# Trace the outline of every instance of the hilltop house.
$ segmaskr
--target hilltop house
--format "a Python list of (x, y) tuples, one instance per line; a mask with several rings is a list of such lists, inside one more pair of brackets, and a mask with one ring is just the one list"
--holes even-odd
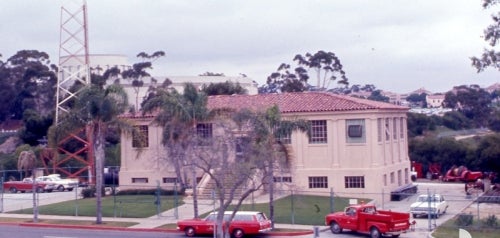
[[(274, 105), (278, 106), (284, 118), (298, 118), (311, 121), (311, 133), (295, 132), (285, 139), (291, 158), (291, 167), (288, 172), (275, 172), (275, 181), (279, 181), (281, 185), (311, 194), (328, 195), (331, 190), (339, 196), (374, 199), (380, 201), (389, 199), (389, 192), (411, 183), (410, 178), (410, 162), (408, 154), (407, 121), (407, 107), (324, 92), (218, 96), (209, 97), (208, 108), (230, 108), (234, 109), (247, 108), (254, 110), (263, 110)], [(121, 152), (120, 186), (128, 187), (155, 186), (158, 182), (163, 186), (172, 186), (176, 179), (174, 170), (164, 159), (166, 154), (161, 144), (162, 129), (153, 123), (154, 116), (128, 116), (147, 136), (146, 147), (138, 149), (133, 138), (122, 135)], [(208, 180), (200, 173), (196, 176), (200, 186)]]

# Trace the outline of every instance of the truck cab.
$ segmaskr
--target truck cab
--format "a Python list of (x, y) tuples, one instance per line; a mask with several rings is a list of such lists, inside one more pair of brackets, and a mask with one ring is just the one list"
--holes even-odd
[(379, 210), (373, 205), (359, 204), (361, 205), (353, 205), (346, 207), (344, 211), (330, 214), (325, 217), (325, 224), (329, 226), (333, 234), (341, 233), (345, 229), (361, 233), (368, 234), (373, 238), (377, 238), (383, 236), (399, 237), (400, 234), (407, 231), (410, 227), (409, 217), (410, 217), (409, 213), (405, 213), (389, 211)]

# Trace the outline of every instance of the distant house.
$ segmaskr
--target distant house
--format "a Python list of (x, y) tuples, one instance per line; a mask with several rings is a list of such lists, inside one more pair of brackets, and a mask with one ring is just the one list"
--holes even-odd
[[(212, 109), (218, 108), (263, 110), (274, 105), (278, 106), (284, 118), (301, 118), (309, 121), (311, 125), (310, 136), (302, 132), (294, 132), (284, 141), (292, 158), (290, 171), (276, 171), (275, 181), (279, 181), (282, 187), (312, 194), (328, 195), (331, 189), (339, 196), (375, 199), (379, 201), (390, 199), (389, 192), (411, 183), (410, 178), (410, 162), (408, 154), (407, 117), (408, 108), (392, 104), (321, 92), (218, 96), (209, 97), (208, 107)], [(138, 116), (128, 115), (147, 137), (146, 148), (138, 149), (132, 137), (121, 135), (121, 153), (120, 186), (129, 187), (154, 186), (159, 181), (162, 186), (173, 185), (177, 178), (172, 167), (163, 159), (166, 154), (161, 144), (162, 129), (153, 123), (153, 116)], [(205, 174), (198, 174), (197, 181), (207, 181)]]
[(443, 94), (435, 94), (433, 95), (426, 95), (426, 99), (427, 107), (430, 108), (442, 108), (443, 106), (443, 102), (445, 98), (445, 95)]

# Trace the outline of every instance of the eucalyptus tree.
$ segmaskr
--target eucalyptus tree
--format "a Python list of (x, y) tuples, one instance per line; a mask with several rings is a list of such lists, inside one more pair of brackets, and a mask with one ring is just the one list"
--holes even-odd
[[(337, 81), (337, 83), (345, 86), (348, 85), (348, 79), (339, 58), (332, 52), (320, 51), (313, 54), (309, 53), (296, 55), (293, 60), (296, 62), (297, 66), (293, 67), (289, 64), (283, 63), (278, 67), (277, 71), (272, 73), (268, 76), (266, 84), (259, 88), (259, 93), (292, 92), (301, 92), (311, 90), (327, 90), (332, 82)], [(309, 81), (311, 74), (316, 77), (316, 83), (312, 85)], [(310, 69), (314, 73), (309, 73)]]
[[(471, 57), (472, 66), (476, 68), (477, 72), (481, 72), (490, 67), (500, 70), (500, 52), (495, 49), (500, 39), (500, 11), (492, 12), (492, 16), (493, 23), (488, 26), (484, 31), (484, 40), (488, 42), (490, 46), (490, 50), (485, 48), (481, 56), (477, 57)], [(493, 9), (496, 7), (497, 11), (500, 4), (500, 0), (483, 0), (482, 8), (489, 9)]]
[(102, 202), (103, 180), (103, 169), (105, 157), (105, 135), (110, 128), (118, 128), (126, 134), (133, 132), (133, 126), (124, 119), (118, 117), (129, 109), (127, 94), (120, 85), (113, 84), (105, 88), (95, 85), (86, 86), (79, 94), (69, 112), (62, 117), (59, 124), (52, 127), (51, 140), (57, 141), (71, 133), (82, 128), (86, 128), (87, 139), (93, 143), (94, 154), (95, 158), (90, 158), (95, 160), (96, 190), (96, 224), (102, 224)]

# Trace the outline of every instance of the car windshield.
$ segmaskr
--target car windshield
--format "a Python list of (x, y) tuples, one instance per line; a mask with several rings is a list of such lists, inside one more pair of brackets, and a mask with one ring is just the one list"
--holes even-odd
[(421, 196), (418, 198), (418, 202), (430, 202), (428, 201), (434, 202), (438, 202), (439, 200), (440, 199), (436, 196), (431, 197), (427, 196)]

